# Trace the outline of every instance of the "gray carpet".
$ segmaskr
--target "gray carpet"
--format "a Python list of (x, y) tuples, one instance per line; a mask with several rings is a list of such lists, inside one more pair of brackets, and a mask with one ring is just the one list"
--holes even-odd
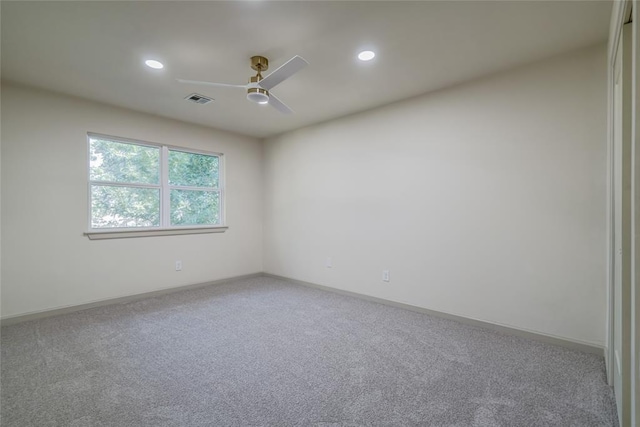
[(1, 338), (1, 426), (477, 426), (617, 426), (612, 392), (606, 384), (603, 359), (596, 356), (497, 333), (430, 316), (267, 278), (256, 278), (3, 327)]

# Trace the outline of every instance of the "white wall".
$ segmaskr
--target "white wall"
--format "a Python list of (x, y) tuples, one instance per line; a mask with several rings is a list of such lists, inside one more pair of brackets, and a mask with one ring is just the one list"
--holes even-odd
[[(3, 84), (2, 89), (2, 256), (2, 314), (6, 317), (177, 286), (204, 282), (262, 271), (262, 145), (259, 140), (45, 92)], [(228, 232), (221, 234), (209, 234), (92, 241), (83, 235), (87, 226), (87, 141), (87, 131), (224, 153), (227, 191), (226, 205)], [(179, 259), (183, 261), (183, 272), (174, 272), (174, 262)]]
[[(604, 46), (591, 48), (371, 111), (299, 130), (266, 141), (263, 147), (259, 140), (4, 83), (2, 87), (2, 245), (2, 315), (6, 317), (262, 271), (459, 315), (594, 344), (604, 344), (606, 228), (606, 63)], [(228, 232), (215, 234), (92, 241), (83, 236), (87, 223), (86, 131), (222, 152), (226, 155)], [(391, 283), (381, 282), (382, 268), (391, 269)], [(174, 260), (183, 260), (183, 272), (174, 272)], [(327, 256), (333, 257), (333, 269), (323, 267)]]
[[(597, 345), (604, 345), (606, 261), (606, 47), (597, 46), (410, 100), (271, 138), (265, 142), (264, 259), (266, 272), (413, 305)], [(381, 282), (382, 269), (391, 269), (391, 283)], [(333, 269), (324, 268), (327, 256), (333, 257)]]

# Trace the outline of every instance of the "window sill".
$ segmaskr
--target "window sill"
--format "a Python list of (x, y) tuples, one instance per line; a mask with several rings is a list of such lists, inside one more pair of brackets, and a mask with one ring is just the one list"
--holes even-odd
[(215, 233), (224, 233), (229, 228), (226, 226), (216, 226), (214, 227), (204, 227), (182, 228), (161, 229), (149, 230), (126, 230), (110, 231), (106, 230), (86, 232), (83, 234), (91, 240), (116, 239), (125, 238), (152, 237), (163, 236), (196, 234)]

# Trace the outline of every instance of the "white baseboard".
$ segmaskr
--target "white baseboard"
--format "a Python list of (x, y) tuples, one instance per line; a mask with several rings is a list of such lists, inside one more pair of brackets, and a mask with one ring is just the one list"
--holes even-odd
[(608, 385), (613, 386), (613, 379), (611, 370), (612, 366), (611, 367), (611, 362), (609, 359), (609, 351), (608, 347), (605, 346), (603, 349), (605, 365), (605, 369), (607, 380)]
[(556, 345), (571, 349), (604, 356), (606, 362), (611, 362), (606, 359), (607, 355), (602, 346), (561, 337), (554, 336), (534, 331), (530, 331), (519, 328), (437, 311), (417, 306), (344, 290), (267, 273), (254, 273), (246, 275), (231, 277), (209, 282), (162, 289), (148, 292), (125, 296), (94, 301), (78, 305), (68, 306), (4, 317), (0, 321), (1, 326), (6, 326), (23, 322), (33, 320), (114, 304), (125, 303), (186, 290), (193, 289), (240, 280), (257, 277), (270, 277), (296, 284), (359, 298), (378, 303), (401, 308), (455, 321), (469, 325)]
[(409, 310), (455, 321), (472, 326), (478, 327), (546, 343), (601, 356), (605, 356), (604, 347), (595, 344), (583, 342), (563, 337), (559, 337), (543, 333), (495, 323), (437, 311), (421, 307), (353, 292), (331, 287), (298, 280), (283, 276), (276, 275), (268, 273), (264, 273), (263, 275), (297, 284), (327, 291), (355, 297), (378, 303), (401, 308)]
[(209, 282), (166, 288), (148, 292), (124, 296), (93, 301), (77, 305), (66, 306), (3, 317), (0, 320), (0, 325), (5, 326), (38, 319), (80, 311), (96, 307), (130, 302), (146, 298), (150, 298), (181, 291), (225, 283), (233, 281), (263, 276), (261, 272), (251, 274), (226, 278)]

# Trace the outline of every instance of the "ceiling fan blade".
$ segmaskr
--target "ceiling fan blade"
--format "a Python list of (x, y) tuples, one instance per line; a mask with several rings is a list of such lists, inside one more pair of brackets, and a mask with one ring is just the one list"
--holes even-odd
[(291, 59), (259, 82), (259, 86), (267, 90), (269, 90), (294, 74), (307, 66), (308, 62), (301, 57), (296, 55)]
[(197, 81), (178, 79), (176, 80), (180, 83), (189, 84), (204, 85), (218, 87), (230, 87), (245, 88), (248, 86), (246, 85), (235, 85), (231, 84), (217, 83), (201, 81)]
[(270, 93), (269, 94), (269, 99), (268, 103), (277, 110), (282, 113), (287, 114), (291, 114), (294, 112), (289, 107), (280, 100), (274, 95)]

